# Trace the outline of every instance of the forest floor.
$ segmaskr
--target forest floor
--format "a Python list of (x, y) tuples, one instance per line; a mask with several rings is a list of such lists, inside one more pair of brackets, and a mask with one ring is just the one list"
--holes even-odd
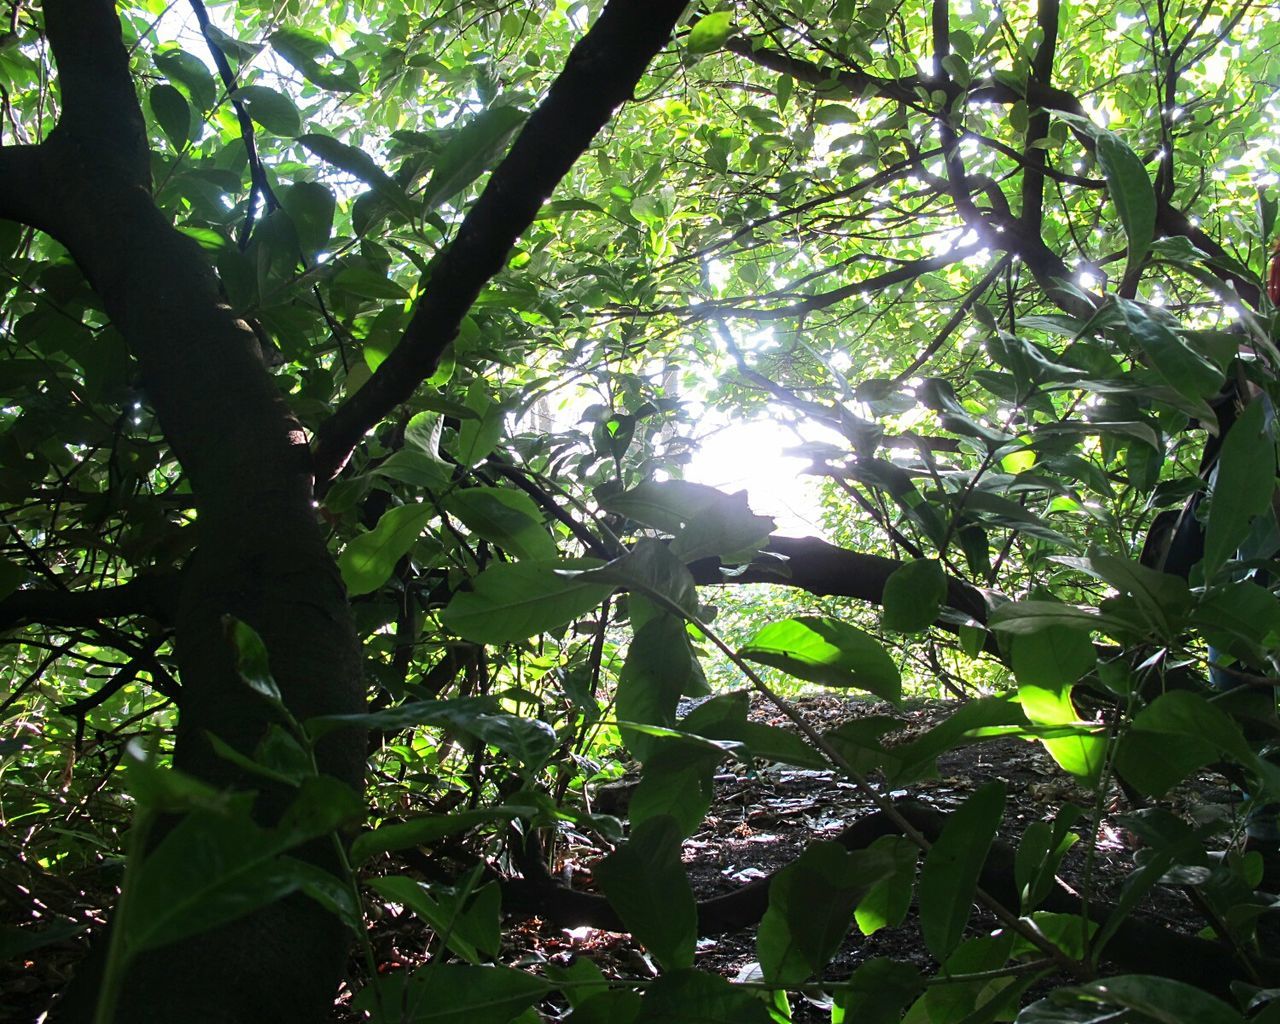
[[(790, 863), (812, 841), (835, 838), (847, 825), (874, 810), (868, 798), (838, 773), (773, 765), (749, 773), (716, 775), (714, 802), (699, 831), (683, 843), (683, 859), (698, 900), (727, 894)], [(911, 786), (910, 795), (944, 813), (955, 810), (976, 788), (996, 779), (1006, 783), (1006, 814), (999, 838), (1015, 845), (1028, 824), (1051, 819), (1064, 802), (1091, 809), (1097, 797), (1075, 785), (1036, 742), (1002, 738), (962, 747), (939, 758), (937, 777)], [(610, 978), (648, 978), (657, 974), (654, 963), (628, 935), (585, 927), (570, 929), (551, 926), (536, 918), (506, 922), (501, 962), (537, 972), (543, 964), (566, 965), (578, 956), (589, 957)], [(1118, 794), (1107, 802), (1092, 865), (1086, 870), (1085, 842), (1077, 843), (1065, 859), (1058, 876), (1077, 892), (1082, 891), (1084, 871), (1089, 870), (1094, 898), (1112, 903), (1134, 865), (1133, 839), (1113, 818), (1127, 809)], [(895, 713), (904, 720), (904, 730), (894, 737), (906, 742), (940, 722), (956, 705), (940, 701), (919, 702), (907, 711), (876, 703), (823, 694), (800, 698), (794, 703), (810, 722), (824, 731), (858, 715)], [(855, 927), (826, 972), (826, 980), (844, 979), (873, 956), (911, 962), (926, 974), (935, 970), (912, 913), (904, 924), (864, 938)], [(749, 979), (757, 963), (754, 928), (698, 940), (695, 967), (733, 979)], [(1174, 929), (1193, 932), (1203, 924), (1182, 892), (1157, 885), (1139, 911)], [(1231, 791), (1203, 778), (1170, 808), (1186, 817), (1234, 814)], [(412, 967), (422, 962), (427, 935), (412, 927), (374, 935), (380, 958)], [(570, 843), (559, 850), (556, 875), (576, 887), (590, 888), (590, 863), (600, 855), (596, 848)], [(792, 1001), (792, 1020), (798, 1023), (830, 1020), (829, 1006), (803, 998)], [(786, 719), (762, 701), (754, 700), (752, 720), (791, 729)], [(968, 934), (988, 934), (996, 928), (995, 918), (975, 910)], [(597, 808), (625, 815), (626, 780), (609, 788), (624, 795), (620, 806)], [(357, 1017), (344, 1015), (340, 1003), (334, 1021), (355, 1021)], [(909, 794), (904, 790), (889, 793), (895, 798)]]
[[(718, 774), (714, 802), (700, 830), (684, 843), (684, 859), (697, 899), (726, 894), (792, 862), (810, 841), (832, 838), (873, 807), (855, 785), (832, 772), (771, 766), (748, 772)], [(1015, 739), (999, 739), (960, 748), (939, 758), (937, 777), (911, 786), (910, 795), (944, 813), (956, 809), (976, 788), (992, 780), (1004, 781), (1008, 793), (1001, 838), (1014, 845), (1029, 823), (1051, 818), (1064, 801), (1091, 808), (1096, 797), (1072, 785), (1039, 745)], [(652, 961), (628, 935), (583, 927), (564, 930), (535, 918), (505, 922), (500, 962), (538, 972), (548, 964), (565, 965), (578, 956), (590, 957), (610, 978), (648, 978), (656, 973)], [(87, 948), (84, 931), (37, 951), (0, 962), (0, 1021), (36, 1021)], [(872, 956), (909, 961), (927, 973), (934, 969), (912, 914), (904, 924), (863, 938), (855, 928), (826, 972), (827, 980), (844, 979)], [(418, 919), (389, 907), (369, 932), (381, 969), (413, 968), (426, 962), (433, 938)], [(1094, 896), (1111, 902), (1133, 865), (1132, 839), (1113, 819), (1125, 807), (1118, 797), (1106, 807), (1090, 872)], [(698, 940), (695, 966), (731, 978), (749, 978), (757, 959), (754, 928)], [(827, 730), (854, 716), (889, 711), (888, 706), (823, 694), (798, 699), (797, 706), (813, 724)], [(1157, 885), (1141, 910), (1175, 929), (1194, 931), (1200, 923), (1181, 892)], [(571, 838), (557, 850), (556, 875), (577, 888), (589, 887), (590, 865), (600, 851)], [(1185, 815), (1233, 814), (1231, 791), (1206, 779), (1196, 783), (1183, 805), (1171, 808)], [(938, 723), (955, 705), (933, 700), (895, 711), (903, 720), (907, 740)], [(1087, 843), (1079, 842), (1068, 855), (1059, 874), (1077, 892), (1082, 888)], [(791, 1004), (794, 1022), (829, 1021), (828, 1009), (800, 998)], [(114, 891), (86, 891), (79, 882), (77, 908), (111, 906)], [(788, 726), (785, 718), (756, 701), (751, 717), (771, 725)], [(350, 992), (343, 990), (332, 1019), (345, 1022), (362, 1019), (347, 1008)], [(987, 934), (994, 928), (994, 920), (975, 911), (969, 934)], [(0, 906), (0, 924), (17, 924), (16, 904), (6, 898)], [(353, 988), (359, 988), (362, 965), (352, 958)], [(566, 1008), (549, 1005), (542, 1008), (552, 1021)]]

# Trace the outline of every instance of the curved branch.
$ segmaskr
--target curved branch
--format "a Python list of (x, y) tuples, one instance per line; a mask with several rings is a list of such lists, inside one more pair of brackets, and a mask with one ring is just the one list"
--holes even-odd
[(482, 287), (501, 269), (513, 245), (534, 219), (542, 204), (621, 104), (628, 99), (651, 60), (667, 42), (676, 21), (687, 5), (685, 0), (610, 0), (591, 30), (578, 42), (544, 101), (538, 106), (460, 227), (454, 241), (432, 269), (431, 278), (400, 343), (367, 382), (320, 427), (315, 440), (314, 461), (317, 485), (321, 489), (341, 468), (364, 433), (413, 392), (432, 373)]
[[(766, 543), (765, 552), (782, 557), (785, 561), (758, 559), (729, 577), (722, 574), (719, 559), (700, 559), (689, 566), (696, 583), (704, 585), (738, 583), (771, 583), (796, 587), (818, 596), (841, 596), (882, 604), (885, 584), (891, 574), (905, 564), (896, 559), (844, 549), (815, 537), (794, 538), (774, 536)], [(948, 578), (946, 605), (982, 624), (986, 623), (989, 609), (982, 591), (958, 579)]]

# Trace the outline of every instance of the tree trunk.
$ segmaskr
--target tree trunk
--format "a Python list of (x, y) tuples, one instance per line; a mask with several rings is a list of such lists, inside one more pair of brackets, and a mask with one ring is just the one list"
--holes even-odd
[[(260, 633), (287, 706), (296, 718), (361, 710), (360, 649), (342, 585), (316, 518), (308, 440), (263, 364), (255, 336), (222, 300), (215, 275), (196, 244), (169, 225), (151, 199), (145, 132), (112, 0), (46, 0), (46, 29), (59, 69), (63, 116), (50, 138), (12, 165), (31, 172), (25, 212), (11, 195), (5, 210), (50, 233), (70, 250), (138, 362), (143, 386), (197, 499), (197, 552), (183, 570), (175, 643), (182, 685), (176, 766), (216, 786), (263, 788), (213, 752), (211, 734), (251, 755), (271, 721), (266, 704), (238, 678), (222, 616), (234, 614)], [(296, 897), (210, 932), (142, 957), (127, 977), (117, 1019), (154, 1022), (313, 1021), (328, 1015), (349, 939), (337, 921), (306, 897)], [(364, 736), (358, 729), (333, 733), (317, 751), (321, 769), (363, 792)], [(96, 997), (98, 972), (90, 962), (81, 973), (55, 1019), (89, 1019)], [(289, 795), (267, 791), (258, 798), (258, 816), (270, 823)], [(320, 843), (302, 855), (327, 868), (329, 845)]]

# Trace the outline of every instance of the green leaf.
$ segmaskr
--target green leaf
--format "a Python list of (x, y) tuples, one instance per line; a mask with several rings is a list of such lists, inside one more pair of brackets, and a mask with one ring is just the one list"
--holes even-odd
[(774, 874), (769, 887), (769, 907), (759, 927), (757, 947), (765, 982), (781, 988), (801, 984), (826, 967), (850, 929), (856, 907), (876, 884), (893, 875), (897, 870), (896, 857), (885, 847), (850, 852), (834, 841), (810, 844), (798, 859)]
[(436, 510), (428, 504), (416, 503), (390, 509), (382, 515), (374, 529), (355, 538), (347, 544), (338, 560), (343, 580), (351, 597), (376, 591), (389, 579), (397, 564), (413, 547), (431, 519), (437, 515)]
[(312, 879), (313, 866), (279, 856), (290, 848), (327, 833), (364, 813), (363, 801), (345, 785), (325, 776), (306, 780), (276, 829), (262, 829), (251, 821), (247, 802), (233, 814), (221, 815), (198, 811), (187, 816), (167, 834), (130, 880), (131, 891), (122, 919), (117, 920), (130, 956), (227, 923), (296, 891)]
[(297, 182), (276, 191), (277, 197), (293, 224), (300, 246), (309, 260), (318, 252), (326, 248), (331, 234), (336, 204), (334, 193), (326, 186), (315, 182)]
[(442, 491), (450, 485), (452, 472), (451, 467), (423, 451), (416, 451), (406, 447), (390, 456), (387, 460), (370, 472), (374, 475), (384, 476), (429, 491)]
[(1224, 376), (1223, 371), (1201, 356), (1177, 333), (1151, 316), (1136, 303), (1120, 300), (1129, 329), (1145, 355), (1149, 365), (1180, 394), (1192, 399), (1206, 398), (1215, 395), (1221, 387)]
[[(1094, 667), (1098, 656), (1088, 633), (1068, 627), (1053, 626), (1031, 634), (1015, 634), (1010, 643), (1011, 660), (1018, 683), (1018, 698), (1029, 721), (1037, 725), (1070, 725), (1080, 720), (1071, 698), (1073, 684)], [(1098, 779), (1105, 757), (1107, 741), (1100, 728), (1097, 733), (1046, 738), (1041, 741), (1048, 752), (1061, 767), (1090, 785)]]
[(722, 11), (703, 16), (691, 27), (687, 40), (687, 48), (690, 53), (707, 53), (719, 49), (733, 32), (732, 11)]
[(1127, 277), (1135, 272), (1151, 247), (1155, 232), (1157, 207), (1155, 194), (1150, 178), (1142, 161), (1117, 135), (1097, 125), (1086, 116), (1056, 111), (1058, 116), (1092, 138), (1097, 161), (1107, 183), (1108, 191), (1120, 217), (1128, 242)]
[(272, 134), (285, 137), (296, 137), (302, 132), (302, 119), (291, 98), (284, 94), (268, 87), (254, 85), (237, 87), (234, 97), (243, 103), (247, 112), (252, 119)]
[(882, 836), (867, 847), (870, 851), (888, 856), (893, 872), (873, 886), (856, 906), (855, 919), (862, 935), (870, 935), (885, 927), (895, 928), (901, 925), (909, 912), (914, 885), (919, 851), (914, 843), (902, 836)]
[[(1061, 1008), (1081, 1004), (1123, 1008), (1142, 1014), (1142, 1019), (1163, 1024), (1243, 1024), (1244, 1018), (1228, 1004), (1191, 985), (1169, 978), (1144, 975), (1120, 975), (1055, 992), (1052, 999), (1054, 1011), (1038, 1003), (1029, 1008), (1036, 1013), (1019, 1015), (1020, 1024), (1024, 1020), (1046, 1024), (1053, 1020), (1062, 1020), (1062, 1016), (1046, 1016), (1045, 1013), (1061, 1013)], [(1071, 1021), (1116, 1020), (1115, 1011), (1108, 1009), (1095, 1016), (1071, 1017)]]
[(835, 619), (813, 616), (802, 616), (765, 626), (738, 652), (741, 657), (780, 669), (795, 677), (833, 687), (863, 689), (892, 702), (899, 701), (901, 694), (901, 679), (896, 665), (878, 641), (862, 631)]
[(941, 563), (933, 559), (918, 559), (907, 563), (894, 571), (886, 581), (883, 594), (883, 624), (886, 629), (906, 633), (917, 633), (926, 629), (935, 622), (947, 595), (947, 581)]
[(500, 106), (485, 110), (472, 119), (455, 134), (438, 156), (433, 174), (424, 191), (424, 204), (428, 209), (446, 202), (468, 187), (482, 174), (493, 165), (517, 130), (524, 124), (527, 114), (513, 106)]
[(217, 87), (211, 73), (203, 62), (193, 55), (179, 49), (175, 48), (154, 52), (153, 59), (156, 65), (171, 81), (184, 86), (192, 100), (201, 111), (208, 110), (214, 105)]
[(331, 281), (332, 285), (354, 295), (366, 298), (399, 301), (409, 298), (408, 291), (383, 273), (364, 267), (347, 267), (335, 275)]
[(411, 972), (400, 971), (380, 977), (360, 991), (352, 1001), (352, 1010), (369, 1012), (381, 1005), (395, 1007), (399, 1024), (509, 1024), (548, 993), (552, 987), (545, 979), (508, 967), (433, 962)]
[(1083, 632), (1113, 628), (1126, 628), (1124, 624), (1100, 613), (1094, 609), (1074, 606), (1047, 600), (1025, 600), (1001, 605), (992, 612), (988, 624), (994, 630), (1015, 635), (1026, 635), (1052, 628), (1065, 628)]
[(1136, 715), (1130, 728), (1121, 736), (1116, 757), (1117, 768), (1132, 785), (1145, 795), (1159, 796), (1198, 768), (1225, 755), (1263, 777), (1274, 787), (1279, 769), (1258, 756), (1244, 736), (1239, 723), (1215, 704), (1192, 692), (1174, 690), (1162, 694)]
[(224, 615), (223, 620), (224, 627), (236, 650), (237, 656), (237, 672), (247, 685), (269, 701), (279, 707), (283, 707), (282, 694), (270, 670), (268, 652), (259, 634), (248, 624), (231, 615)]
[(499, 402), (493, 401), (483, 382), (477, 379), (469, 388), (466, 398), (466, 405), (476, 416), (463, 421), (459, 430), (456, 450), (459, 461), (467, 468), (475, 466), (489, 456), (496, 446), (504, 428), (505, 407)]
[(745, 491), (730, 495), (709, 486), (682, 480), (650, 481), (618, 494), (602, 497), (599, 502), (602, 508), (676, 535), (671, 545), (672, 552), (686, 562), (709, 556), (732, 556), (734, 560), (747, 560), (774, 530), (774, 521), (769, 517), (756, 515), (750, 509)]
[(959, 943), (972, 911), (973, 898), (980, 874), (1003, 814), (1006, 789), (1001, 781), (993, 781), (976, 790), (948, 820), (941, 834), (926, 856), (920, 880), (919, 900), (921, 928), (926, 946), (937, 959), (944, 960)]
[(697, 918), (695, 902), (680, 856), (682, 834), (675, 819), (656, 816), (635, 827), (629, 840), (598, 864), (595, 871), (596, 881), (625, 925), (667, 970), (692, 967), (697, 933)]
[(667, 546), (655, 540), (646, 538), (639, 541), (631, 551), (588, 574), (594, 580), (608, 582), (642, 594), (688, 617), (693, 617), (697, 610), (697, 594), (693, 578), (680, 559), (676, 558)]
[[(616, 698), (618, 719), (623, 722), (664, 726), (674, 725), (679, 697), (701, 680), (700, 672), (689, 643), (683, 620), (675, 615), (661, 613), (644, 623), (636, 632), (619, 675)], [(644, 761), (656, 745), (650, 736), (623, 728), (624, 739), (634, 754)]]
[(321, 66), (320, 60), (334, 57), (332, 50), (324, 40), (313, 34), (294, 28), (283, 28), (270, 35), (269, 41), (278, 54), (309, 81), (322, 89), (343, 92), (355, 92), (360, 86), (358, 77), (348, 62), (339, 73)]
[(1059, 865), (1067, 852), (1080, 838), (1069, 830), (1084, 814), (1080, 808), (1067, 804), (1060, 809), (1052, 823), (1043, 820), (1034, 822), (1028, 826), (1017, 848), (1015, 859), (1015, 880), (1023, 914), (1029, 913), (1039, 906), (1056, 884), (1055, 876)]
[(698, 829), (711, 803), (714, 790), (713, 778), (716, 766), (724, 756), (724, 751), (668, 739), (657, 742), (656, 752), (645, 760), (641, 780), (632, 795), (628, 810), (629, 819), (633, 827), (648, 819), (666, 815), (676, 822), (683, 837), (691, 835)]
[(557, 554), (556, 544), (542, 524), (542, 512), (528, 495), (508, 488), (476, 487), (453, 492), (444, 502), (444, 509), (459, 519), (471, 531), (521, 559), (551, 561)]
[(910, 964), (877, 956), (860, 965), (848, 982), (833, 987), (832, 1024), (898, 1024), (907, 1005), (925, 989), (925, 978), (916, 967)]
[(723, 977), (695, 970), (666, 971), (644, 989), (643, 1002), (635, 1024), (771, 1024), (772, 1018), (764, 1003), (755, 993), (733, 984)]
[(192, 120), (190, 108), (182, 93), (171, 85), (160, 83), (149, 89), (148, 102), (156, 121), (174, 149), (181, 152), (190, 138)]
[(472, 589), (456, 593), (441, 615), (441, 624), (458, 635), (475, 642), (488, 643), (515, 642), (563, 625), (586, 614), (601, 603), (613, 588), (611, 584), (596, 582), (585, 573), (561, 571), (573, 569), (570, 563), (526, 562), (492, 564), (471, 581)]
[(442, 838), (468, 831), (477, 826), (497, 822), (508, 822), (528, 809), (497, 807), (455, 811), (448, 814), (427, 815), (382, 826), (360, 835), (352, 842), (349, 855), (353, 864), (362, 864), (383, 853), (414, 847), (427, 846)]
[(392, 178), (363, 150), (340, 141), (328, 135), (310, 133), (297, 136), (303, 146), (326, 162), (352, 175), (370, 187), (376, 195), (385, 200), (407, 217), (412, 217), (413, 207), (402, 187)]
[(1228, 431), (1222, 445), (1205, 534), (1204, 576), (1207, 581), (1214, 577), (1248, 534), (1252, 520), (1268, 511), (1276, 483), (1276, 447), (1265, 426), (1265, 407), (1260, 399), (1249, 404)]
[(0, 558), (0, 600), (15, 592), (26, 580), (27, 572), (19, 566), (7, 559)]
[(432, 886), (404, 876), (384, 876), (369, 880), (368, 885), (388, 900), (406, 906), (431, 927), (457, 955), (472, 963), (496, 956), (500, 940), (500, 892), (497, 884), (492, 882), (481, 888), (464, 901), (463, 893), (451, 891), (439, 886)]
[(220, 49), (227, 56), (240, 63), (250, 60), (258, 54), (262, 48), (261, 44), (245, 42), (230, 35), (210, 23), (202, 29), (209, 40)]
[(1131, 149), (1111, 132), (1100, 131), (1095, 136), (1096, 146), (1095, 153), (1107, 182), (1109, 192), (1120, 216), (1128, 241), (1126, 276), (1138, 269), (1150, 246), (1154, 236), (1156, 217), (1156, 200), (1149, 176), (1143, 163)]

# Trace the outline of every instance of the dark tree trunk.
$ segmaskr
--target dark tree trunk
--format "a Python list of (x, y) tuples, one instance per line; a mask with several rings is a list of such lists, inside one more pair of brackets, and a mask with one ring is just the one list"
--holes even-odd
[[(316, 519), (308, 441), (264, 366), (255, 336), (222, 300), (215, 275), (197, 245), (170, 226), (151, 199), (145, 130), (111, 0), (46, 0), (46, 31), (58, 65), (63, 107), (59, 126), (40, 147), (10, 156), (10, 170), (29, 175), (25, 195), (8, 195), (0, 211), (44, 229), (68, 247), (139, 363), (143, 387), (196, 495), (198, 548), (183, 572), (176, 616), (176, 649), (182, 685), (176, 755), (178, 767), (218, 786), (260, 788), (212, 750), (209, 733), (250, 755), (271, 721), (261, 698), (240, 681), (221, 617), (234, 614), (259, 631), (286, 704), (298, 719), (362, 708), (358, 642), (342, 585)], [(329, 1013), (349, 940), (339, 922), (308, 899), (299, 897), (141, 958), (127, 977), (117, 1019), (154, 1022), (315, 1021)], [(363, 791), (364, 737), (357, 729), (333, 733), (318, 752), (321, 770)], [(66, 1020), (88, 1019), (96, 999), (100, 953), (87, 964), (56, 1016)], [(258, 814), (269, 823), (289, 794), (266, 792), (258, 799)], [(328, 868), (326, 843), (301, 854)]]

